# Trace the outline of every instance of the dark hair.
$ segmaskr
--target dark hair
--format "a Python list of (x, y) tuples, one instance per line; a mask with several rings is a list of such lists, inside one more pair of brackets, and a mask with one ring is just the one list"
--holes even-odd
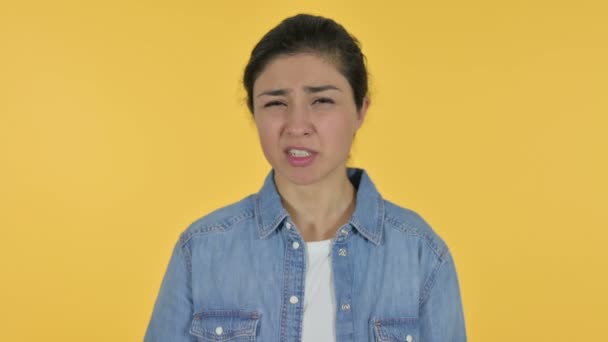
[(270, 61), (280, 55), (288, 55), (303, 52), (317, 53), (333, 62), (338, 70), (347, 80), (352, 88), (354, 101), (358, 110), (362, 107), (364, 99), (368, 91), (367, 69), (365, 63), (365, 58), (355, 37), (348, 33), (343, 26), (330, 19), (306, 14), (299, 14), (286, 19), (263, 36), (254, 48), (244, 72), (243, 83), (247, 93), (247, 104), (249, 109), (253, 114), (253, 84)]

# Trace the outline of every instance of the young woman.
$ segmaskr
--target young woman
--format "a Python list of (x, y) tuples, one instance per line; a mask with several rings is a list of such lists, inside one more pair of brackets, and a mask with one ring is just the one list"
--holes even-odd
[(460, 342), (466, 340), (458, 282), (453, 260), (446, 245), (417, 214), (383, 199), (364, 170), (345, 167), (354, 137), (364, 120), (370, 101), (367, 95), (367, 70), (358, 43), (343, 27), (332, 20), (316, 16), (298, 15), (286, 19), (265, 35), (253, 50), (244, 75), (249, 108), (254, 117), (263, 151), (272, 169), (259, 192), (197, 220), (184, 232), (176, 245), (159, 293), (144, 341), (351, 341)]

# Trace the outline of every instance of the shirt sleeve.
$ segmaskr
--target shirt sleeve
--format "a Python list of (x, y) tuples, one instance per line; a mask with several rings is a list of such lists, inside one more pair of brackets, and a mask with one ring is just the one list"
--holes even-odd
[(420, 328), (421, 336), (420, 341), (431, 342), (466, 342), (466, 332), (460, 292), (458, 280), (453, 259), (449, 251), (447, 249), (441, 262), (437, 266), (436, 270), (430, 276), (427, 285), (431, 286), (427, 296), (421, 301), (420, 318)]
[(144, 339), (145, 342), (187, 342), (195, 341), (195, 338), (189, 334), (189, 328), (193, 318), (192, 300), (191, 289), (190, 255), (187, 247), (178, 242), (175, 247), (165, 274), (162, 283)]

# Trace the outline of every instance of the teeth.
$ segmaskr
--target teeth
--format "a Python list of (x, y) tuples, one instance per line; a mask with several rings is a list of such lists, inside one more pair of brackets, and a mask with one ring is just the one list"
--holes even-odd
[(290, 149), (289, 152), (292, 156), (297, 157), (305, 157), (310, 156), (310, 153), (308, 151), (295, 149)]

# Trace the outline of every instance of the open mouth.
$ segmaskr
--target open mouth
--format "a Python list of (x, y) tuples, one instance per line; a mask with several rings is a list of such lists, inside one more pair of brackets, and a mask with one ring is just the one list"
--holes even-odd
[(287, 156), (287, 160), (292, 166), (297, 167), (304, 167), (312, 165), (317, 156), (317, 152), (307, 149), (299, 147), (297, 148), (289, 148), (285, 150)]
[(309, 157), (311, 154), (312, 153), (306, 150), (292, 148), (287, 151), (288, 154), (293, 157), (300, 158)]

